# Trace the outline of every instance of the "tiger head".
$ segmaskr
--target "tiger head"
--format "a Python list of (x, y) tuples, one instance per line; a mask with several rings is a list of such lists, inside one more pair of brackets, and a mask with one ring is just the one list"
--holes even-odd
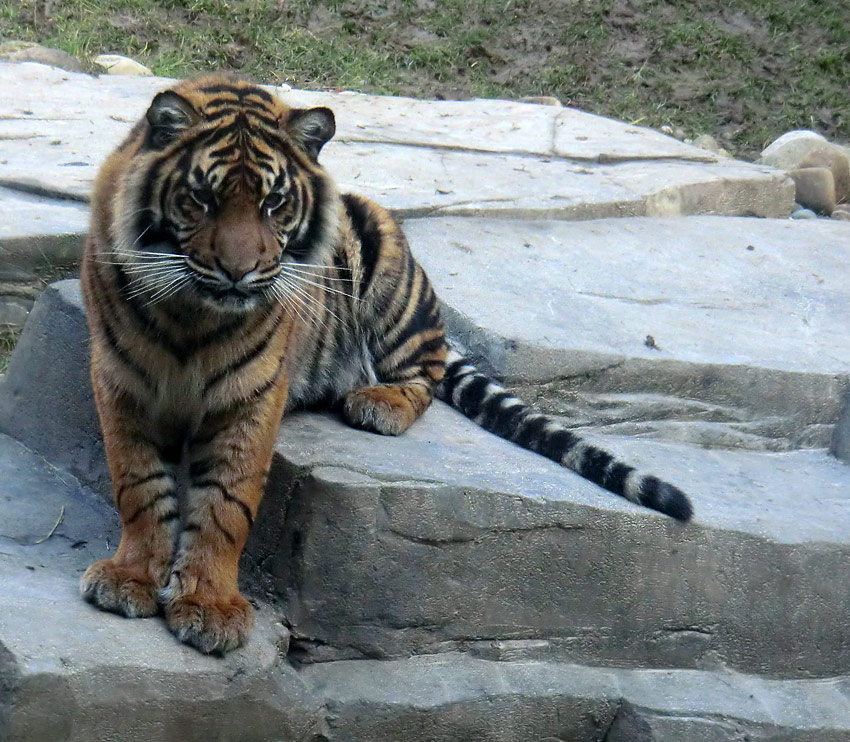
[(114, 198), (113, 256), (132, 277), (131, 292), (152, 302), (175, 296), (186, 297), (221, 311), (243, 311), (282, 297), (288, 291), (297, 289), (298, 281), (286, 280), (299, 270), (305, 275), (324, 264), (338, 226), (340, 204), (333, 182), (318, 163), (319, 152), (336, 131), (333, 113), (327, 108), (291, 109), (258, 85), (225, 77), (208, 77), (182, 83), (157, 95), (134, 131), (137, 145), (126, 179)]

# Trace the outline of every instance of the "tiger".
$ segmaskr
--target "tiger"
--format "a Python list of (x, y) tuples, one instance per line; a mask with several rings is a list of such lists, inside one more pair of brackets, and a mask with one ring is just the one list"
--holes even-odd
[(535, 411), (465, 359), (447, 340), (437, 296), (398, 224), (384, 208), (359, 195), (341, 193), (318, 159), (323, 146), (336, 134), (335, 116), (327, 107), (293, 108), (256, 83), (225, 74), (184, 81), (155, 95), (147, 111), (101, 167), (94, 183), (81, 277), (91, 348), (90, 375), (122, 533), (114, 556), (94, 562), (79, 580), (82, 597), (99, 608), (133, 618), (161, 614), (176, 638), (204, 653), (222, 655), (244, 644), (253, 629), (253, 608), (238, 588), (239, 561), (262, 496), (282, 415), (292, 409), (317, 406), (338, 410), (350, 426), (383, 435), (400, 435), (439, 397), (487, 430), (560, 463), (611, 492), (685, 522), (692, 517), (692, 504), (680, 489), (621, 461), (547, 415)]

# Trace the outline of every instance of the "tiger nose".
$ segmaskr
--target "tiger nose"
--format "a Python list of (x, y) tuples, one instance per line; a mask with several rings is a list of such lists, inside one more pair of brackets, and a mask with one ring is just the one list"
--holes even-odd
[(246, 260), (233, 259), (235, 257), (226, 255), (222, 257), (216, 257), (216, 263), (218, 268), (229, 278), (236, 284), (248, 274), (258, 268), (260, 264), (259, 259), (252, 263)]

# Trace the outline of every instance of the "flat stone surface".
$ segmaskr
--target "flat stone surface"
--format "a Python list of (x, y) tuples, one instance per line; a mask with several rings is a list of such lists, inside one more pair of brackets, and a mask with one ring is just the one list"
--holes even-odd
[[(841, 619), (850, 593), (833, 579), (849, 560), (850, 469), (820, 451), (773, 454), (710, 452), (679, 445), (604, 437), (601, 443), (683, 488), (694, 500), (697, 523), (682, 528), (655, 513), (632, 506), (554, 464), (485, 433), (443, 405), (436, 405), (402, 437), (387, 440), (349, 429), (333, 417), (298, 415), (284, 421), (277, 445), (282, 467), (273, 478), (250, 552), (270, 573), (276, 590), (287, 598), (287, 613), (315, 659), (352, 652), (381, 657), (460, 648), (485, 651), (488, 637), (518, 642), (507, 654), (548, 653), (582, 662), (614, 662), (654, 666), (704, 667), (719, 660), (740, 670), (784, 675), (841, 672), (850, 656), (850, 639)], [(282, 525), (271, 514), (285, 502), (287, 517)]]
[[(821, 681), (769, 681), (723, 672), (618, 670), (542, 662), (487, 662), (458, 654), (388, 662), (338, 662), (304, 668), (300, 677), (321, 687), (333, 716), (330, 729), (350, 739), (389, 740), (414, 738), (425, 723), (431, 741), (440, 742), (471, 738), (487, 740), (603, 740), (609, 742), (727, 742), (731, 740), (844, 740), (850, 732), (850, 709), (847, 683), (836, 679)], [(646, 730), (655, 721), (654, 736), (636, 736), (637, 724), (627, 730), (620, 720), (630, 712), (643, 718)], [(537, 726), (528, 718), (527, 705), (532, 698), (538, 709)], [(476, 706), (487, 698), (487, 714), (479, 723)], [(480, 725), (466, 725), (460, 707)], [(389, 719), (381, 713), (390, 707), (402, 712)]]
[(617, 432), (638, 432), (706, 445), (775, 449), (829, 445), (832, 428), (844, 402), (850, 365), (850, 287), (846, 255), (850, 229), (845, 223), (705, 217), (681, 219), (609, 219), (586, 222), (526, 221), (445, 218), (404, 221), (404, 230), (447, 309), (445, 313), (451, 332), (477, 357), (485, 359), (492, 371), (538, 399), (549, 411), (568, 415), (574, 424), (604, 425)]
[[(344, 190), (355, 190), (404, 215), (443, 213), (583, 218), (616, 215), (718, 213), (787, 216), (793, 204), (793, 186), (784, 173), (762, 166), (725, 160), (656, 132), (572, 110), (501, 101), (429, 102), (354, 94), (290, 91), (283, 97), (299, 105), (329, 105), (337, 112), (338, 136), (323, 150), (323, 161)], [(0, 181), (86, 199), (99, 165), (143, 113), (154, 93), (174, 82), (163, 78), (88, 77), (36, 65), (0, 65), (0, 91), (16, 104), (0, 122)]]
[(0, 224), (0, 266), (7, 267), (15, 265), (30, 267), (34, 265), (57, 265), (79, 260), (85, 235), (88, 229), (89, 210), (86, 204), (31, 194), (0, 187), (0, 209), (5, 216)]
[[(450, 652), (395, 661), (338, 661), (304, 666), (297, 670), (285, 659), (288, 635), (270, 606), (260, 602), (255, 634), (246, 647), (222, 659), (203, 656), (173, 639), (160, 618), (129, 620), (98, 611), (79, 599), (76, 580), (90, 562), (113, 552), (118, 534), (116, 514), (100, 498), (14, 440), (0, 434), (0, 647), (0, 736), (10, 742), (73, 742), (110, 738), (132, 741), (231, 739), (349, 742), (353, 740), (430, 742), (471, 738), (501, 742), (524, 742), (530, 739), (602, 740), (610, 727), (611, 742), (635, 742), (628, 730), (651, 728), (654, 742), (677, 742), (685, 732), (689, 741), (712, 742), (727, 738), (707, 736), (720, 729), (747, 732), (752, 740), (777, 739), (769, 734), (781, 732), (783, 740), (843, 740), (850, 729), (847, 679), (773, 681), (721, 671), (633, 670), (582, 666), (554, 661), (524, 660), (506, 661)], [(498, 641), (478, 642), (494, 653)]]

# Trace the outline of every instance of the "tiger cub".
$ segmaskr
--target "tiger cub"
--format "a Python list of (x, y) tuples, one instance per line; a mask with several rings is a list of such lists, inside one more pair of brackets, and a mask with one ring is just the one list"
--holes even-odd
[(162, 613), (176, 637), (206, 653), (225, 653), (243, 644), (253, 629), (252, 608), (237, 587), (238, 562), (261, 498), (279, 422), (286, 409), (322, 402), (337, 404), (350, 425), (390, 436), (402, 433), (427, 409), (435, 392), (483, 427), (562, 464), (615, 493), (684, 521), (692, 514), (684, 493), (652, 476), (644, 476), (513, 397), (446, 347), (437, 298), (398, 226), (384, 209), (358, 195), (341, 195), (317, 158), (336, 129), (329, 108), (292, 109), (256, 85), (222, 75), (184, 82), (156, 95), (145, 115), (101, 168), (95, 186), (82, 277), (91, 341), (91, 376), (123, 535), (114, 557), (91, 564), (81, 579), (82, 597), (103, 609), (134, 617)]

